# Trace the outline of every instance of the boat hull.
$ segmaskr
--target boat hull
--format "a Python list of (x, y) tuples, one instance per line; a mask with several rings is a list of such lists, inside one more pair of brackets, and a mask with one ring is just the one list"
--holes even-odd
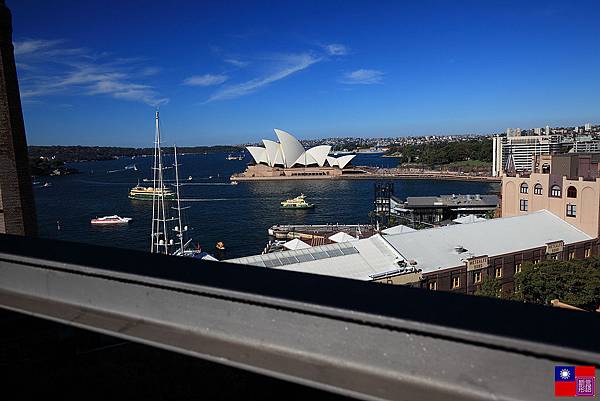
[[(128, 198), (135, 200), (150, 200), (150, 202), (153, 198), (153, 194), (129, 194)], [(168, 194), (170, 195), (165, 195), (164, 198), (166, 200), (176, 200), (176, 195), (174, 194), (172, 195)]]
[(306, 209), (310, 209), (314, 208), (315, 205), (313, 204), (307, 204), (309, 205), (297, 206), (283, 206), (285, 205), (280, 206), (281, 209), (300, 210)]

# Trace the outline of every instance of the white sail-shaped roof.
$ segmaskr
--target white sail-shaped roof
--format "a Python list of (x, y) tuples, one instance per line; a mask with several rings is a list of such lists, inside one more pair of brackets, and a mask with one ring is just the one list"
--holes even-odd
[(266, 149), (261, 147), (249, 146), (248, 145), (247, 149), (250, 153), (254, 159), (256, 163), (267, 163), (268, 165), (267, 153)]
[(336, 158), (338, 166), (342, 169), (346, 167), (346, 166), (356, 155), (347, 155), (339, 157), (337, 159)]
[(298, 140), (290, 134), (284, 131), (278, 129), (274, 129), (275, 133), (277, 136), (281, 145), (283, 152), (283, 156), (286, 168), (292, 167), (295, 163), (305, 151), (304, 148)]
[(338, 162), (336, 158), (334, 157), (328, 156), (327, 155), (326, 160), (330, 167), (333, 167), (338, 166)]
[(326, 159), (328, 155), (331, 150), (331, 146), (327, 145), (321, 145), (319, 146), (313, 147), (306, 151), (306, 153), (314, 158), (319, 167), (323, 167), (325, 163)]
[(335, 167), (344, 168), (356, 155), (348, 155), (337, 158), (328, 155), (331, 150), (331, 146), (327, 145), (321, 145), (305, 150), (301, 143), (294, 137), (290, 134), (276, 128), (275, 131), (280, 143), (270, 140), (263, 140), (264, 147), (249, 146), (247, 148), (257, 164), (264, 163), (272, 167), (279, 166), (290, 168), (295, 165), (308, 166), (316, 164), (320, 167), (324, 167), (326, 163), (331, 167)]
[[(278, 164), (276, 160), (277, 160), (277, 156), (280, 151), (280, 144), (274, 141), (270, 140), (263, 139), (263, 144), (265, 145), (268, 161), (269, 166), (273, 167), (276, 164)], [(283, 159), (280, 155), (280, 159), (283, 160)]]
[(295, 165), (308, 166), (312, 164), (317, 164), (317, 160), (310, 154), (307, 152), (303, 152), (303, 154), (291, 165)]

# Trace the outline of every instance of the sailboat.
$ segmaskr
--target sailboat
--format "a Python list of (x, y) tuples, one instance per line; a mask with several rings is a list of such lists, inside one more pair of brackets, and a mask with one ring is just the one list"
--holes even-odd
[[(152, 198), (153, 204), (152, 208), (153, 212), (152, 222), (151, 245), (151, 252), (179, 256), (192, 257), (207, 260), (218, 260), (208, 254), (197, 249), (190, 249), (191, 238), (186, 241), (185, 234), (188, 230), (188, 227), (182, 225), (181, 211), (186, 208), (181, 207), (178, 161), (177, 156), (177, 148), (174, 147), (175, 184), (176, 190), (175, 194), (176, 206), (170, 208), (177, 211), (177, 216), (171, 216), (170, 209), (168, 209), (165, 201), (172, 200), (167, 195), (167, 191), (165, 185), (164, 170), (168, 168), (164, 166), (162, 157), (159, 112), (156, 110), (155, 133), (155, 143), (154, 152)], [(171, 230), (171, 227), (174, 221), (177, 224)]]

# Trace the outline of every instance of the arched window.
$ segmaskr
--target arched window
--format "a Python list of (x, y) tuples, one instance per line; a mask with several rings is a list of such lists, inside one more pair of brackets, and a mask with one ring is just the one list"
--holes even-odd
[(577, 190), (574, 186), (570, 186), (567, 190), (567, 197), (570, 198), (577, 198)]
[(551, 188), (550, 195), (552, 197), (562, 197), (562, 194), (561, 187), (557, 185), (553, 185)]
[(520, 193), (527, 194), (528, 192), (528, 184), (526, 183), (522, 183), (520, 186)]
[(542, 195), (543, 193), (543, 188), (541, 184), (540, 183), (536, 183), (534, 187), (534, 194), (537, 195)]

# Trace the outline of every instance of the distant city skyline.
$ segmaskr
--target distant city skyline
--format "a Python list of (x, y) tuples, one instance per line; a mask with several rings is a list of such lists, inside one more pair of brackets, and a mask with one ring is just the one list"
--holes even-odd
[(596, 76), (600, 66), (597, 38), (600, 30), (591, 17), (600, 11), (600, 2), (454, 2), (428, 1), (411, 4), (342, 2), (195, 4), (179, 1), (141, 5), (130, 0), (103, 4), (61, 0), (51, 3), (31, 0), (7, 1), (14, 18), (15, 51), (28, 140), (31, 145), (64, 145), (151, 146), (154, 107), (160, 108), (166, 142), (189, 146), (256, 142), (278, 128), (294, 133), (300, 140), (335, 136), (384, 137), (431, 135), (491, 134), (515, 127), (575, 126), (600, 121), (597, 95), (600, 89)]

